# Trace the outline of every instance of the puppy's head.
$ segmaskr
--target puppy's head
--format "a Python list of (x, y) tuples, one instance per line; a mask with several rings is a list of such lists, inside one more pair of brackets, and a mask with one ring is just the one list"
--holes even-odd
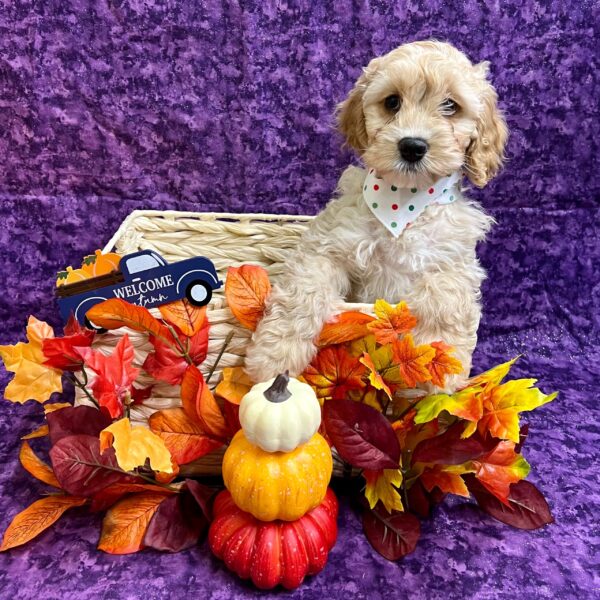
[(403, 45), (383, 57), (373, 59), (365, 69), (347, 98), (338, 107), (338, 125), (348, 144), (359, 152), (367, 166), (403, 187), (425, 185), (462, 167), (474, 185), (482, 187), (496, 174), (502, 163), (507, 133), (506, 122), (497, 107), (497, 94), (486, 78), (489, 63), (474, 65), (459, 51), (449, 44), (433, 41), (423, 41)]

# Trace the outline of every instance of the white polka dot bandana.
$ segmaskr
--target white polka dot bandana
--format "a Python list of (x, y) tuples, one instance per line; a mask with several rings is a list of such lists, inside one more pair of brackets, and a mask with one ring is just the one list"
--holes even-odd
[(427, 189), (407, 188), (399, 188), (379, 177), (372, 168), (368, 173), (364, 183), (363, 192), (364, 199), (372, 213), (395, 237), (399, 237), (404, 230), (431, 204), (450, 204), (460, 197), (459, 184), (462, 175), (458, 171), (438, 180)]

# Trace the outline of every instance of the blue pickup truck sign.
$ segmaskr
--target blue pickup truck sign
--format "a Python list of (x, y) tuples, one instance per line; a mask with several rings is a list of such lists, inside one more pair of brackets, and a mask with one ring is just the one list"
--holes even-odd
[(132, 304), (150, 308), (185, 298), (194, 306), (204, 306), (210, 302), (213, 292), (224, 284), (219, 279), (214, 264), (207, 257), (196, 257), (170, 264), (157, 252), (150, 250), (144, 250), (124, 256), (120, 260), (118, 270), (108, 274), (61, 286), (57, 288), (58, 303), (61, 316), (66, 323), (72, 313), (81, 325), (94, 326), (86, 318), (87, 311), (95, 305), (110, 298), (120, 298)]

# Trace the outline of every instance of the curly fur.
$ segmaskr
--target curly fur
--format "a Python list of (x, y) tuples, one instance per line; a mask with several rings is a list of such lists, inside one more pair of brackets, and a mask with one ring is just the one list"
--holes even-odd
[[(316, 353), (315, 341), (324, 323), (332, 317), (341, 301), (372, 302), (381, 297), (392, 303), (405, 299), (419, 320), (414, 339), (420, 343), (442, 340), (454, 346), (465, 370), (448, 385), (452, 389), (469, 373), (480, 315), (480, 286), (485, 274), (475, 255), (476, 243), (484, 238), (493, 221), (476, 203), (465, 198), (448, 205), (432, 205), (395, 240), (375, 218), (362, 199), (362, 185), (367, 171), (351, 166), (342, 174), (335, 199), (312, 222), (273, 288), (264, 317), (254, 335), (246, 358), (246, 370), (255, 381), (263, 381), (288, 368), (294, 376), (302, 372)], [(338, 125), (348, 144), (358, 152), (366, 166), (406, 187), (427, 185), (450, 172), (461, 168), (474, 184), (483, 187), (501, 166), (507, 133), (505, 122), (497, 107), (495, 91), (486, 79), (487, 63), (473, 66), (463, 54), (448, 44), (430, 41), (407, 44), (370, 62), (345, 101), (338, 106)], [(430, 148), (416, 169), (402, 162), (397, 142), (408, 135), (426, 139)], [(383, 104), (389, 94), (401, 95), (402, 107), (392, 115)], [(460, 106), (455, 116), (442, 115), (440, 105), (449, 97)]]

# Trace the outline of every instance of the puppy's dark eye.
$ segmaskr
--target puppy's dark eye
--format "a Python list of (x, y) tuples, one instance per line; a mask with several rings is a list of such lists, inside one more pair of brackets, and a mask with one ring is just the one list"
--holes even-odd
[(396, 112), (400, 109), (401, 105), (401, 100), (399, 95), (391, 95), (386, 97), (384, 101), (384, 105), (386, 109), (391, 112)]
[(451, 116), (455, 114), (459, 110), (459, 106), (456, 102), (449, 98), (443, 101), (440, 107), (441, 113), (445, 116)]

